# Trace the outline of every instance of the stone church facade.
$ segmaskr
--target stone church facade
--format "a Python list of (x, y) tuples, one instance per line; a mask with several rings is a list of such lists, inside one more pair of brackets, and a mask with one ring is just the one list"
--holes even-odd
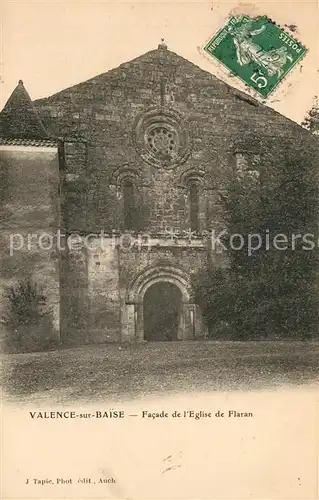
[[(272, 167), (288, 149), (296, 147), (304, 132), (301, 127), (243, 93), (236, 90), (171, 51), (162, 43), (156, 49), (105, 73), (46, 98), (32, 102), (21, 80), (1, 113), (0, 147), (1, 187), (0, 195), (1, 257), (1, 291), (27, 273), (43, 287), (61, 341), (77, 343), (200, 338), (206, 334), (200, 310), (194, 302), (191, 291), (191, 275), (207, 265), (227, 266), (227, 255), (212, 251), (207, 233), (224, 229), (221, 197), (230, 177), (243, 168), (260, 178), (271, 177)], [(162, 318), (169, 333), (160, 325), (156, 338), (156, 308), (162, 308)], [(4, 314), (5, 302), (2, 298), (0, 314)], [(72, 240), (72, 248), (66, 242)]]

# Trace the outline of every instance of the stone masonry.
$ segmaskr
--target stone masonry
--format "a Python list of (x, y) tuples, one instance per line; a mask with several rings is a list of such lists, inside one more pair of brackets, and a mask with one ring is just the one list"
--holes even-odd
[[(38, 230), (54, 231), (59, 228), (66, 236), (73, 234), (79, 241), (76, 249), (65, 248), (38, 256), (39, 261), (31, 266), (35, 273), (40, 266), (55, 312), (56, 324), (62, 342), (78, 343), (144, 340), (143, 301), (148, 288), (160, 282), (172, 282), (181, 292), (181, 302), (178, 338), (185, 339), (206, 335), (198, 306), (193, 303), (190, 285), (192, 273), (207, 265), (227, 265), (227, 258), (208, 251), (208, 244), (203, 235), (206, 231), (223, 228), (223, 216), (220, 198), (228, 180), (240, 165), (252, 163), (262, 176), (271, 176), (272, 166), (288, 149), (297, 147), (305, 132), (300, 126), (224, 83), (171, 51), (162, 43), (158, 48), (112, 70), (46, 98), (31, 103), (21, 81), (1, 113), (0, 153), (2, 178), (12, 187), (3, 189), (1, 228), (2, 234), (21, 231)], [(12, 269), (3, 243), (1, 286), (17, 278), (19, 273)], [(130, 206), (132, 216), (129, 228), (126, 215), (128, 191), (134, 201)], [(22, 176), (25, 195), (21, 194)], [(192, 188), (196, 193), (192, 201)]]

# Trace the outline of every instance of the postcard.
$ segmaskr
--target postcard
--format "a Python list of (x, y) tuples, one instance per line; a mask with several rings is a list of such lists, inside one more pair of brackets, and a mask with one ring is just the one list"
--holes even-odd
[(1, 433), (1, 497), (5, 500), (113, 499), (118, 500), (314, 500), (318, 498), (318, 145), (318, 12), (316, 2), (286, 1), (282, 3), (258, 0), (251, 3), (221, 0), (117, 2), (4, 0), (2, 6), (0, 148), (0, 329), (2, 380)]

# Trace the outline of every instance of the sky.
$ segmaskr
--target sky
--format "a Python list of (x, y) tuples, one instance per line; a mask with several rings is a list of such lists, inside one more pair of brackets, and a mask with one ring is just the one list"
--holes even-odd
[[(318, 92), (318, 63), (319, 59), (318, 6), (317, 1), (255, 1), (251, 3), (242, 3), (231, 0), (187, 1), (176, 1), (170, 2), (145, 0), (141, 2), (105, 1), (52, 1), (2, 0), (1, 13), (2, 36), (1, 45), (1, 86), (0, 105), (1, 109), (21, 78), (32, 99), (49, 96), (63, 89), (105, 72), (148, 51), (156, 48), (163, 36), (168, 48), (235, 87), (247, 93), (247, 89), (237, 78), (231, 78), (228, 71), (203, 53), (202, 48), (215, 32), (222, 27), (229, 16), (235, 13), (244, 13), (252, 16), (265, 14), (304, 44), (308, 50), (306, 57), (293, 70), (267, 100), (266, 104), (295, 121), (300, 123), (312, 105), (314, 97)], [(253, 97), (260, 99), (254, 91), (248, 91)], [(290, 32), (288, 26), (293, 26), (294, 33)]]

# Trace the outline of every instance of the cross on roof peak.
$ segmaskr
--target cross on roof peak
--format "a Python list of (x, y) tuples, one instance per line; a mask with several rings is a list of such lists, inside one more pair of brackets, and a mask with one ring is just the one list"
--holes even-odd
[(167, 49), (167, 46), (165, 42), (164, 38), (161, 38), (161, 42), (158, 46), (158, 49)]

